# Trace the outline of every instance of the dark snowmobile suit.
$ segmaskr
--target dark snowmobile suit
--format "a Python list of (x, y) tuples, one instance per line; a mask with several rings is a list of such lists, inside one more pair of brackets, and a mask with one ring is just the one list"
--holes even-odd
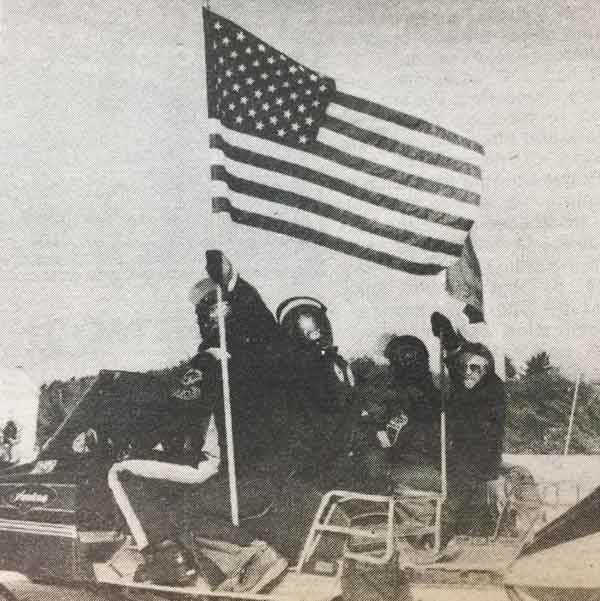
[[(369, 449), (367, 463), (370, 477), (376, 480), (388, 479), (391, 486), (401, 485), (422, 490), (439, 490), (440, 449), (439, 426), (439, 394), (430, 379), (423, 382), (404, 383), (390, 380), (381, 398), (375, 401), (371, 398), (365, 405), (365, 411), (369, 415), (362, 418), (363, 427), (368, 429)], [(385, 448), (381, 447), (381, 435), (390, 446)]]
[(291, 345), (286, 351), (287, 356), (279, 359), (284, 363), (278, 371), (280, 378), (279, 386), (282, 402), (278, 422), (277, 463), (302, 478), (309, 481), (326, 479), (334, 476), (331, 469), (341, 455), (351, 451), (353, 426), (357, 418), (357, 409), (353, 393), (353, 377), (347, 361), (339, 355), (334, 347), (318, 350)]
[[(275, 443), (270, 461), (251, 469), (246, 479), (240, 480), (240, 501), (246, 505), (247, 514), (257, 514), (261, 508), (258, 499), (271, 502), (269, 510), (262, 516), (246, 520), (243, 526), (257, 537), (266, 540), (291, 561), (296, 560), (320, 501), (322, 491), (336, 487), (350, 485), (355, 474), (354, 463), (351, 456), (353, 427), (357, 416), (353, 392), (353, 377), (348, 364), (330, 344), (308, 344), (289, 335), (282, 326), (282, 334), (268, 356), (271, 394), (278, 401), (271, 403), (270, 425)], [(227, 496), (228, 491), (222, 482), (220, 492)], [(217, 482), (208, 482), (207, 487), (218, 486)], [(270, 499), (264, 499), (267, 491), (271, 491)]]
[[(170, 464), (164, 462), (164, 476), (153, 475), (151, 479), (143, 475), (146, 471), (139, 466), (140, 477), (120, 471), (120, 479), (134, 513), (141, 524), (144, 536), (140, 540), (147, 539), (148, 567), (155, 577), (164, 579), (164, 574), (154, 569), (157, 557), (168, 557), (175, 567), (178, 555), (186, 551), (181, 544), (191, 533), (206, 538), (216, 537), (235, 545), (247, 546), (256, 537), (245, 530), (231, 526), (229, 494), (227, 476), (227, 450), (223, 402), (218, 330), (216, 326), (216, 285), (209, 280), (203, 280), (194, 287), (202, 292), (194, 301), (202, 338), (198, 353), (191, 362), (191, 366), (202, 373), (200, 414), (205, 417), (207, 409), (214, 413), (218, 431), (221, 462), (220, 473), (204, 481), (200, 477), (196, 481), (180, 470), (175, 478), (169, 478)], [(223, 284), (223, 298), (227, 315), (226, 322), (229, 375), (235, 456), (241, 520), (269, 510), (278, 481), (271, 471), (269, 456), (273, 453), (273, 429), (271, 425), (271, 392), (267, 357), (279, 332), (274, 319), (255, 289), (234, 273)], [(206, 434), (203, 430), (197, 432), (196, 450)], [(211, 273), (207, 252), (207, 271)], [(203, 472), (201, 463), (198, 467), (199, 476)], [(164, 540), (169, 543), (162, 549)]]
[[(448, 497), (444, 505), (444, 518), (443, 539), (447, 540), (454, 534), (489, 535), (493, 530), (494, 519), (487, 504), (487, 484), (498, 477), (502, 459), (502, 448), (504, 435), (505, 399), (504, 384), (495, 373), (493, 357), (488, 349), (482, 345), (465, 341), (457, 351), (449, 353), (448, 364), (451, 381), (451, 386), (447, 409), (448, 445), (447, 455), (448, 467)], [(461, 356), (474, 355), (486, 358), (489, 367), (487, 372), (473, 389), (464, 387), (460, 363)]]
[[(450, 397), (447, 406), (448, 435), (449, 439), (448, 462), (450, 471), (455, 470), (470, 474), (480, 480), (492, 480), (498, 477), (502, 459), (502, 451), (504, 435), (505, 407), (506, 402), (504, 384), (495, 372), (494, 360), (490, 352), (482, 345), (465, 342), (458, 353), (449, 356), (448, 365), (451, 381)], [(468, 389), (463, 386), (459, 363), (460, 355), (469, 353), (484, 356), (488, 361), (489, 369), (474, 389)]]
[(440, 484), (439, 472), (440, 458), (439, 429), (440, 401), (438, 392), (434, 385), (429, 368), (428, 350), (422, 341), (412, 335), (392, 336), (386, 347), (384, 354), (390, 363), (386, 381), (382, 384), (381, 379), (367, 384), (363, 393), (361, 423), (368, 436), (367, 464), (370, 477), (393, 487), (403, 486), (423, 490), (439, 490)]

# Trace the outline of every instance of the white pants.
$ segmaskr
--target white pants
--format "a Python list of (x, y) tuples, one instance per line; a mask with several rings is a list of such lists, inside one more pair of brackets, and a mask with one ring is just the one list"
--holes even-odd
[(201, 484), (217, 473), (220, 461), (217, 435), (213, 416), (211, 418), (203, 450), (208, 458), (204, 461), (200, 462), (197, 467), (176, 464), (154, 460), (126, 460), (113, 464), (108, 473), (108, 485), (137, 545), (140, 550), (148, 545), (148, 540), (141, 523), (135, 512), (119, 478), (120, 474), (126, 471), (138, 477), (166, 481), (183, 484)]

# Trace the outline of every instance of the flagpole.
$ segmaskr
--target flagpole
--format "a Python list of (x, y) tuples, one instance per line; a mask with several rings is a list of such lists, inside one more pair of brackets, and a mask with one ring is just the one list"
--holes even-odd
[[(222, 374), (222, 387), (227, 455), (228, 475), (230, 498), (231, 520), (234, 526), (239, 526), (239, 509), (237, 489), (237, 483), (233, 429), (233, 423), (231, 405), (231, 393), (230, 384), (225, 314), (226, 310), (223, 300), (223, 285), (217, 285), (217, 309), (221, 368)], [(225, 224), (222, 216), (212, 214), (214, 246), (222, 252), (225, 237), (223, 231)]]
[(441, 405), (440, 420), (441, 466), (441, 491), (443, 500), (445, 500), (447, 493), (447, 474), (446, 429), (446, 395), (445, 370), (443, 333), (440, 332), (439, 341), (440, 339), (440, 351), (439, 355), (440, 367), (440, 401)]
[(579, 388), (581, 379), (581, 373), (578, 373), (574, 392), (571, 411), (569, 423), (568, 430), (565, 443), (564, 451), (563, 455), (568, 455), (571, 437), (575, 411), (578, 395)]
[[(237, 481), (235, 463), (235, 453), (233, 431), (233, 423), (231, 405), (231, 398), (226, 335), (225, 308), (223, 301), (223, 286), (217, 285), (217, 308), (222, 377), (223, 404), (224, 408), (226, 442), (227, 450), (228, 476), (230, 497), (231, 519), (234, 526), (239, 526), (239, 507), (237, 489)], [(222, 251), (224, 237), (221, 229), (222, 217), (218, 217), (212, 211), (213, 235), (215, 247)], [(203, 0), (203, 8), (210, 11), (210, 0)], [(207, 95), (210, 88), (207, 69)], [(204, 24), (205, 41), (207, 38), (206, 21)]]
[(440, 375), (440, 465), (441, 493), (440, 497), (436, 505), (436, 514), (435, 519), (436, 527), (434, 543), (434, 550), (437, 554), (440, 551), (442, 534), (441, 530), (442, 506), (446, 499), (447, 493), (447, 475), (446, 452), (446, 396), (445, 373), (443, 333), (441, 331), (439, 335), (440, 347), (439, 355)]
[(234, 445), (229, 376), (225, 323), (225, 307), (223, 301), (223, 292), (221, 286), (217, 286), (218, 318), (221, 361), (222, 373), (222, 382), (226, 437), (228, 469), (232, 523), (236, 526), (239, 526), (239, 511), (237, 491), (237, 485), (235, 465), (235, 452)]

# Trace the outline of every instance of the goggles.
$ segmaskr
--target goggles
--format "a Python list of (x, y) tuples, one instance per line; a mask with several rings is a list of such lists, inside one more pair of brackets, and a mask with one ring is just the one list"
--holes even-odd
[(482, 375), (486, 369), (488, 364), (486, 360), (482, 358), (480, 362), (472, 359), (462, 364), (462, 369), (464, 373), (471, 373), (479, 375)]
[(401, 349), (391, 354), (391, 360), (396, 363), (407, 364), (416, 362), (419, 357), (419, 352), (415, 349)]

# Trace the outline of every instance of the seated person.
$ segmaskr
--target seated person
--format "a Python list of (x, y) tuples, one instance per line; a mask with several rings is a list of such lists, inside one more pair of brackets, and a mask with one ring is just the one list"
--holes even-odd
[(285, 413), (282, 431), (278, 433), (277, 440), (281, 443), (277, 458), (279, 462), (288, 461), (290, 469), (306, 480), (330, 479), (333, 475), (331, 468), (340, 456), (350, 451), (352, 428), (357, 416), (355, 399), (353, 393), (354, 379), (349, 365), (333, 345), (333, 333), (325, 305), (316, 299), (309, 297), (294, 297), (280, 303), (276, 313), (281, 330), (283, 351), (279, 356), (280, 363), (276, 371), (281, 377), (282, 383), (280, 395)]
[[(188, 427), (184, 430), (178, 429), (181, 425), (180, 415), (176, 414), (173, 426), (165, 423), (165, 430), (160, 433), (160, 446), (164, 449), (160, 452), (149, 452), (154, 459), (127, 458), (113, 464), (108, 473), (108, 483), (117, 504), (139, 549), (144, 551), (149, 545), (147, 530), (155, 530), (155, 525), (171, 530), (174, 526), (168, 523), (168, 518), (164, 522), (151, 519), (144, 520), (146, 507), (142, 507), (135, 511), (132, 505), (131, 494), (127, 494), (122, 480), (134, 477), (162, 482), (166, 481), (184, 484), (200, 484), (217, 473), (220, 461), (220, 453), (214, 423), (210, 407), (202, 406), (199, 384), (199, 370), (189, 370), (182, 379), (181, 385), (173, 392), (193, 396), (196, 404), (195, 410), (186, 415), (193, 426), (199, 415), (204, 418), (203, 427), (194, 432)], [(173, 448), (184, 432), (189, 436), (201, 441), (201, 453), (186, 452), (185, 441)], [(167, 538), (171, 531), (159, 533), (155, 538)], [(175, 432), (177, 427), (176, 438), (171, 439), (165, 434)], [(144, 504), (152, 512), (151, 503), (146, 499)], [(168, 502), (170, 495), (166, 495), (164, 500)], [(146, 528), (142, 525), (142, 521), (147, 522)], [(147, 486), (144, 493), (150, 494)], [(141, 454), (134, 449), (134, 455)]]
[(348, 364), (333, 345), (333, 334), (326, 307), (319, 300), (309, 297), (293, 297), (282, 302), (275, 313), (281, 333), (275, 351), (271, 356), (272, 368), (271, 390), (276, 391), (278, 402), (272, 405), (272, 427), (275, 433), (270, 469), (278, 476), (280, 484), (276, 486), (271, 511), (262, 517), (247, 524), (256, 535), (266, 540), (291, 561), (297, 560), (324, 491), (340, 487), (353, 487), (356, 476), (361, 474), (351, 456), (353, 427), (357, 416), (353, 391), (353, 376)]
[[(220, 369), (217, 361), (221, 356), (217, 323), (216, 286), (223, 286), (226, 318), (233, 421), (238, 426), (234, 430), (234, 446), (237, 472), (243, 478), (252, 465), (261, 465), (272, 444), (263, 367), (267, 343), (277, 331), (275, 321), (255, 289), (238, 276), (227, 259), (218, 251), (208, 251), (207, 256), (207, 270), (212, 279), (201, 280), (191, 291), (190, 297), (195, 306), (202, 342), (191, 366), (202, 374), (200, 406), (214, 413), (217, 430), (221, 472), (225, 477), (216, 474), (219, 463), (216, 450), (203, 449), (210, 459), (194, 466), (178, 465), (168, 462), (130, 460), (115, 464), (110, 470), (109, 483), (130, 527), (137, 544), (146, 559), (146, 569), (137, 574), (140, 579), (151, 578), (154, 582), (188, 584), (196, 578), (199, 570), (211, 585), (241, 591), (260, 584), (262, 578), (279, 574), (288, 564), (266, 544), (253, 544), (253, 537), (245, 531), (231, 527), (221, 515), (229, 509), (229, 501), (222, 487), (228, 481), (222, 468), (227, 455)], [(184, 547), (181, 540), (193, 530), (201, 538), (220, 534), (226, 543), (246, 550), (240, 556), (253, 563), (252, 569), (226, 561), (218, 570), (193, 541)], [(215, 480), (215, 485), (195, 489), (193, 485), (203, 484), (208, 480)], [(204, 519), (211, 509), (216, 510), (211, 523)], [(205, 432), (199, 431), (194, 433), (198, 440), (204, 440)], [(174, 501), (172, 491), (178, 486), (179, 498)], [(186, 523), (190, 507), (193, 524)], [(165, 487), (171, 492), (167, 497), (164, 493)]]
[(448, 441), (447, 461), (448, 471), (448, 498), (445, 504), (446, 516), (446, 540), (453, 534), (487, 534), (490, 529), (489, 511), (487, 505), (487, 483), (498, 477), (502, 461), (502, 451), (506, 402), (504, 384), (496, 374), (493, 356), (483, 344), (470, 342), (455, 332), (449, 320), (439, 313), (433, 313), (431, 322), (434, 335), (441, 337), (446, 353), (446, 360), (450, 376), (450, 391), (446, 409)]
[(392, 336), (385, 347), (384, 355), (389, 361), (389, 373), (387, 385), (380, 398), (368, 398), (364, 404), (361, 421), (370, 430), (367, 457), (367, 465), (370, 477), (376, 480), (387, 480), (394, 487), (402, 486), (422, 490), (440, 490), (440, 435), (439, 431), (440, 403), (439, 393), (433, 384), (427, 348), (421, 340), (412, 335)]

